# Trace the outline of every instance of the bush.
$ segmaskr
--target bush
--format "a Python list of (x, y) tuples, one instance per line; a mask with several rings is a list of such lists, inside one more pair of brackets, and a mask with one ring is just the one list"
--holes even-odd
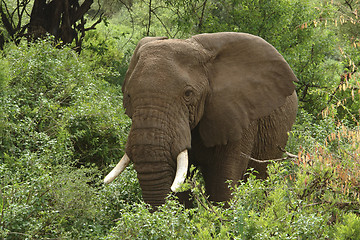
[[(326, 166), (321, 162), (313, 158), (309, 162), (306, 154), (300, 157), (298, 161), (291, 162), (275, 163), (269, 167), (269, 178), (264, 181), (257, 179), (250, 173), (247, 182), (241, 182), (235, 187), (230, 205), (227, 209), (209, 202), (204, 191), (200, 184), (202, 178), (192, 178), (187, 184), (191, 191), (195, 207), (191, 209), (185, 209), (175, 201), (173, 197), (169, 197), (165, 205), (155, 212), (151, 214), (144, 204), (134, 204), (124, 205), (120, 210), (120, 216), (117, 222), (105, 239), (257, 239), (356, 239), (358, 228), (358, 208), (360, 204), (358, 197), (354, 194), (360, 190), (354, 188), (343, 191), (341, 179), (336, 171), (336, 167)], [(349, 214), (349, 210), (353, 211), (357, 214)]]
[[(32, 43), (21, 42), (19, 46), (8, 44), (0, 57), (0, 175), (0, 236), (4, 239), (51, 239), (58, 238), (81, 239), (319, 239), (355, 239), (359, 235), (360, 183), (359, 155), (360, 143), (358, 122), (356, 118), (359, 107), (356, 65), (358, 48), (348, 47), (333, 51), (333, 46), (339, 43), (339, 36), (319, 18), (332, 18), (330, 6), (316, 8), (307, 1), (270, 1), (262, 5), (255, 1), (208, 1), (206, 7), (199, 2), (185, 1), (176, 3), (153, 1), (151, 27), (148, 21), (148, 11), (143, 2), (135, 2), (132, 9), (138, 10), (134, 28), (117, 24), (132, 21), (130, 16), (121, 13), (87, 36), (82, 53), (78, 56), (69, 47), (55, 48), (51, 39), (45, 39)], [(299, 157), (269, 165), (269, 179), (259, 181), (249, 171), (247, 181), (240, 181), (234, 190), (228, 209), (208, 201), (201, 178), (196, 172), (183, 188), (191, 192), (194, 208), (186, 209), (176, 201), (174, 196), (169, 196), (167, 202), (153, 214), (141, 200), (141, 190), (134, 170), (131, 165), (112, 184), (103, 185), (102, 178), (121, 158), (131, 121), (124, 115), (121, 102), (120, 84), (134, 47), (147, 30), (153, 35), (187, 36), (192, 32), (227, 30), (237, 30), (260, 33), (280, 50), (300, 78), (298, 93), (301, 100), (299, 113), (287, 146), (288, 150)], [(205, 10), (204, 20), (200, 26), (201, 9)], [(261, 25), (264, 16), (270, 19)], [(181, 19), (176, 19), (176, 14), (184, 15)], [(358, 41), (344, 38), (346, 44), (350, 41)]]
[[(102, 183), (103, 171), (109, 171), (105, 167), (121, 158), (130, 123), (121, 106), (121, 97), (119, 88), (110, 85), (102, 79), (95, 79), (86, 60), (80, 58), (69, 48), (54, 48), (51, 40), (47, 39), (32, 43), (23, 43), (18, 47), (8, 44), (1, 59), (7, 68), (1, 68), (0, 76), (3, 89), (0, 96), (0, 180), (1, 184), (0, 205), (0, 236), (7, 239), (30, 238), (88, 238), (102, 235), (114, 224), (112, 220), (119, 216), (114, 211), (104, 212), (101, 202), (105, 198), (101, 195), (106, 192)], [(125, 187), (125, 192), (133, 191), (137, 186), (135, 174), (124, 174), (130, 178), (125, 181), (134, 183)], [(132, 200), (137, 198), (131, 198), (127, 195), (118, 195), (119, 201), (113, 202), (112, 206), (123, 200)]]
[(344, 216), (343, 222), (338, 224), (335, 226), (336, 230), (335, 234), (336, 238), (334, 239), (341, 240), (360, 239), (360, 217), (357, 215), (353, 213), (349, 213)]
[[(93, 162), (103, 166), (104, 162), (110, 163), (112, 159), (118, 159), (122, 154), (122, 147), (126, 138), (130, 122), (124, 115), (118, 88), (110, 86), (106, 82), (99, 80), (95, 81), (86, 62), (82, 62), (72, 50), (67, 48), (55, 49), (49, 41), (45, 40), (28, 46), (22, 44), (19, 48), (9, 47), (7, 51), (7, 59), (10, 63), (10, 80), (6, 89), (7, 97), (3, 99), (4, 103), (2, 111), (6, 111), (3, 126), (7, 126), (5, 132), (3, 141), (8, 143), (9, 148), (2, 151), (11, 155), (21, 154), (25, 149), (31, 152), (38, 152), (41, 157), (46, 150), (48, 154), (55, 152), (63, 154), (67, 152), (66, 156), (62, 156), (61, 162), (68, 158), (70, 162), (75, 158), (82, 163)], [(52, 156), (54, 164), (60, 162), (59, 156)]]
[(81, 55), (82, 58), (86, 59), (92, 72), (99, 78), (101, 78), (112, 84), (121, 85), (125, 77), (128, 62), (126, 58), (124, 58), (123, 50), (124, 44), (121, 39), (125, 35), (118, 25), (110, 23), (106, 19), (98, 25), (96, 31), (92, 31), (87, 33), (84, 39)]

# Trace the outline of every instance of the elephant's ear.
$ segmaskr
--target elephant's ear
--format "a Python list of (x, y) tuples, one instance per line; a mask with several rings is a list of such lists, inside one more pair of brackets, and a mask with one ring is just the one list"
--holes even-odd
[(166, 37), (145, 37), (140, 40), (137, 45), (132, 56), (128, 69), (126, 73), (124, 81), (122, 87), (122, 93), (124, 94), (123, 99), (123, 106), (126, 110), (126, 114), (131, 118), (131, 114), (128, 97), (126, 93), (126, 89), (128, 81), (132, 74), (139, 59), (139, 52), (141, 47), (150, 42), (158, 40), (163, 40), (168, 38)]
[(204, 115), (199, 124), (199, 130), (204, 143), (207, 147), (226, 144), (231, 141), (239, 140), (244, 129), (248, 127), (251, 122), (255, 120), (268, 115), (273, 111), (281, 106), (285, 103), (285, 99), (293, 93), (295, 89), (293, 82), (298, 81), (290, 67), (277, 50), (271, 45), (261, 38), (253, 35), (242, 33), (215, 33), (213, 34), (203, 34), (192, 37), (194, 40), (201, 44), (209, 55), (210, 59), (207, 65), (207, 69), (210, 87), (210, 92), (204, 110)]

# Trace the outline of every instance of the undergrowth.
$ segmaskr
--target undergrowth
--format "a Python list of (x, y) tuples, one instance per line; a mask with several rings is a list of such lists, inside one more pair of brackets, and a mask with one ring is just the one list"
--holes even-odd
[(121, 158), (130, 124), (122, 109), (120, 89), (100, 78), (100, 70), (92, 72), (93, 65), (88, 63), (86, 57), (81, 58), (66, 47), (59, 49), (53, 48), (51, 41), (42, 40), (36, 43), (23, 44), (18, 47), (9, 44), (0, 59), (0, 166), (0, 238), (5, 239), (316, 239), (359, 239), (360, 225), (360, 156), (360, 131), (358, 126), (350, 126), (328, 117), (318, 122), (304, 111), (300, 111), (288, 145), (288, 151), (298, 153), (296, 157), (271, 164), (269, 168), (269, 179), (257, 180), (249, 170), (247, 181), (238, 183), (233, 190), (233, 196), (228, 208), (208, 201), (200, 175), (196, 170), (183, 188), (190, 190), (195, 208), (186, 209), (176, 201), (176, 196), (169, 195), (167, 203), (153, 214), (142, 201), (141, 192), (135, 171), (130, 166), (113, 184), (105, 185), (101, 182), (105, 174)]

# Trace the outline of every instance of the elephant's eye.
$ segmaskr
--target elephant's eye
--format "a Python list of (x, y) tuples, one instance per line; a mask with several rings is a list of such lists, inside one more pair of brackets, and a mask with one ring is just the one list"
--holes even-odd
[(185, 91), (185, 97), (191, 97), (192, 93), (193, 93), (192, 90), (189, 89)]
[(183, 96), (184, 100), (188, 103), (192, 102), (192, 100), (194, 96), (194, 89), (190, 86), (186, 86), (184, 89), (183, 94), (184, 94)]

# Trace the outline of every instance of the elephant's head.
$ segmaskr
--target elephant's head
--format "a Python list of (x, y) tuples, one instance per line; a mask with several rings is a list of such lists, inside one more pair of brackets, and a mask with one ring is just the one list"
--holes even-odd
[(283, 57), (269, 44), (260, 38), (249, 34), (239, 33), (215, 33), (198, 35), (186, 40), (171, 39), (150, 37), (142, 39), (138, 44), (131, 60), (122, 89), (123, 93), (123, 102), (126, 113), (132, 120), (132, 125), (125, 150), (126, 154), (112, 172), (106, 177), (105, 182), (111, 182), (131, 160), (134, 165), (142, 190), (144, 201), (154, 206), (164, 203), (164, 199), (171, 189), (175, 191), (184, 178), (188, 165), (187, 150), (191, 149), (192, 130), (196, 128), (205, 147), (224, 145), (239, 139), (243, 130), (247, 128), (252, 121), (268, 115), (277, 108), (284, 104), (285, 99), (295, 91), (293, 81), (297, 81), (295, 76)]

